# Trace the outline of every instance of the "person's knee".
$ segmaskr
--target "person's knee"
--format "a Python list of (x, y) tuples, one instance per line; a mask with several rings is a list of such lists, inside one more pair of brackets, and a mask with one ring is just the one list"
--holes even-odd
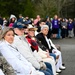
[(47, 75), (54, 75), (49, 71), (44, 71), (44, 74)]
[(61, 55), (61, 51), (59, 51), (59, 55)]
[(54, 53), (50, 53), (50, 56), (53, 56), (56, 61), (56, 55)]
[(39, 70), (42, 72), (46, 75), (54, 75), (49, 72), (45, 70)]
[(45, 75), (52, 75), (48, 72), (44, 72)]
[(52, 69), (52, 67), (50, 63), (46, 62), (45, 63), (48, 69), (49, 68), (51, 71)]
[(57, 54), (56, 59), (59, 59), (59, 55), (58, 56)]
[(57, 55), (61, 55), (61, 51), (57, 50)]

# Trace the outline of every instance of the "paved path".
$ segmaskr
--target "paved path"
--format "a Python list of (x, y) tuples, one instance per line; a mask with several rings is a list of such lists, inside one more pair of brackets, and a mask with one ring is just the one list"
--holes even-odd
[(65, 64), (66, 68), (67, 69), (63, 71), (58, 75), (75, 75), (75, 38), (70, 38), (72, 39), (69, 38), (65, 38), (67, 39), (60, 39), (54, 40), (56, 39), (52, 40), (54, 39), (51, 40), (56, 44), (62, 45), (61, 46), (62, 52), (63, 60)]

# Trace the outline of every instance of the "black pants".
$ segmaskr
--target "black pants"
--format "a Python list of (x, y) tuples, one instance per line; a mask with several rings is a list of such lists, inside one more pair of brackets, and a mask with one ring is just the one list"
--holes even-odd
[(67, 33), (67, 29), (65, 29), (63, 28), (61, 32), (62, 39), (63, 38), (65, 38)]

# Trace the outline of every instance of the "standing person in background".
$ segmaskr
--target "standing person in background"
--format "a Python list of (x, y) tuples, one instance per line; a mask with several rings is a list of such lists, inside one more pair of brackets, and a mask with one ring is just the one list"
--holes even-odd
[(69, 19), (68, 26), (68, 37), (71, 38), (73, 37), (73, 23), (72, 19)]
[(52, 21), (52, 35), (53, 33), (52, 38), (56, 38), (59, 30), (58, 17), (59, 16), (55, 15), (53, 20)]
[(5, 27), (7, 23), (7, 20), (4, 16), (3, 18), (3, 24), (2, 28), (4, 28)]
[(47, 17), (46, 20), (46, 25), (48, 25), (49, 29), (47, 36), (49, 38), (51, 38), (52, 30), (52, 24), (49, 17)]
[(34, 18), (34, 22), (33, 22), (36, 27), (37, 27), (39, 22), (41, 19), (40, 15), (37, 15), (35, 20)]
[(17, 20), (16, 16), (12, 14), (11, 13), (10, 17), (7, 18), (7, 21), (6, 26), (9, 27), (13, 27), (13, 25)]
[(9, 23), (9, 27), (13, 27), (13, 25), (17, 20), (16, 16), (14, 15), (10, 15)]
[(23, 16), (22, 14), (19, 14), (18, 22), (22, 22), (24, 17)]
[(61, 24), (61, 34), (62, 38), (65, 38), (67, 33), (67, 23), (65, 19), (62, 19)]
[(61, 38), (61, 18), (58, 18), (59, 29), (58, 32), (57, 38)]
[(75, 38), (75, 17), (73, 23), (74, 31), (73, 29), (74, 36)]
[(43, 19), (39, 21), (37, 28), (38, 28), (37, 32), (39, 33), (41, 30), (41, 26), (45, 24), (45, 21)]

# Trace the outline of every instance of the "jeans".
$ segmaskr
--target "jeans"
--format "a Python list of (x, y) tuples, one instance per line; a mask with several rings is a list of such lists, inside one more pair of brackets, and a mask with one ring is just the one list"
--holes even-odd
[(56, 55), (54, 53), (50, 53), (50, 56), (53, 56), (56, 61)]
[(47, 67), (47, 69), (45, 70), (38, 70), (44, 73), (46, 75), (53, 75), (52, 68), (51, 64), (47, 62), (45, 62), (45, 63)]

